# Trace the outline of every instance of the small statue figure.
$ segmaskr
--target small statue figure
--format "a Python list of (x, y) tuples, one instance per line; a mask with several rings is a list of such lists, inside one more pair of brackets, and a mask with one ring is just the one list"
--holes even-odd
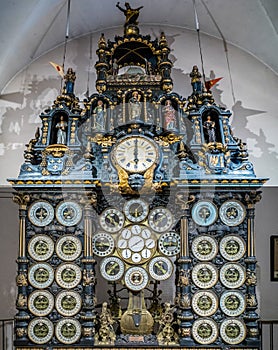
[(165, 105), (162, 109), (162, 110), (164, 117), (164, 128), (168, 130), (169, 129), (175, 129), (176, 125), (176, 122), (175, 109), (173, 108), (171, 100), (167, 100), (165, 101)]
[(202, 89), (201, 76), (200, 72), (198, 71), (198, 67), (195, 65), (194, 65), (191, 73), (190, 74), (191, 80), (191, 84), (193, 89), (193, 93), (198, 93), (198, 94), (202, 93)]
[(103, 131), (105, 128), (105, 115), (106, 113), (104, 105), (102, 100), (98, 100), (97, 105), (94, 109), (93, 112), (93, 114), (95, 118), (95, 129), (99, 131)]
[(146, 61), (146, 74), (148, 75), (152, 75), (153, 71), (152, 73), (152, 63), (150, 61)]
[(118, 63), (116, 58), (114, 58), (112, 64), (112, 74), (113, 76), (117, 76), (118, 75), (119, 67)]
[(211, 120), (211, 116), (209, 115), (208, 114), (207, 119), (203, 124), (203, 126), (206, 130), (208, 138), (208, 141), (209, 143), (214, 142), (216, 141), (215, 124), (215, 122)]
[(103, 302), (102, 306), (102, 310), (100, 316), (99, 340), (100, 345), (101, 344), (111, 344), (115, 341), (116, 337), (115, 332), (113, 328), (113, 324), (114, 322), (112, 318), (109, 310), (107, 306), (107, 302)]
[(142, 106), (141, 107), (140, 97), (141, 97), (138, 92), (139, 91), (134, 91), (132, 94), (132, 96), (129, 101), (129, 111), (130, 119), (132, 120), (136, 119), (140, 119), (141, 114), (141, 110)]
[(170, 303), (165, 303), (165, 309), (163, 313), (159, 322), (160, 324), (159, 330), (157, 336), (157, 338), (160, 344), (168, 345), (172, 344), (176, 344), (178, 340), (178, 337), (173, 327), (174, 322), (173, 309), (172, 307), (171, 309)]
[(142, 6), (140, 6), (140, 7), (136, 9), (132, 9), (129, 3), (125, 1), (125, 5), (126, 9), (120, 7), (120, 2), (117, 2), (116, 6), (119, 10), (123, 12), (126, 17), (126, 21), (124, 26), (126, 27), (131, 24), (136, 25), (138, 24), (137, 20), (141, 9), (144, 7)]
[(58, 129), (57, 134), (57, 144), (66, 144), (66, 133), (67, 123), (64, 119), (64, 116), (62, 115), (60, 116), (60, 120), (56, 125), (56, 129)]
[(65, 93), (68, 94), (73, 94), (74, 92), (74, 84), (76, 77), (76, 75), (72, 68), (68, 68), (68, 70), (66, 74), (64, 75), (65, 83)]

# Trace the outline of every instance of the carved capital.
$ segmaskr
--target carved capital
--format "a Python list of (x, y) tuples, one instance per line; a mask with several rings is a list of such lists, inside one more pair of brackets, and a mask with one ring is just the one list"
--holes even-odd
[(30, 201), (31, 199), (30, 195), (26, 194), (25, 194), (19, 193), (21, 194), (15, 194), (13, 197), (13, 201), (20, 206), (20, 209), (24, 209), (26, 210), (27, 205)]
[(245, 200), (247, 204), (248, 208), (252, 208), (254, 207), (256, 203), (260, 201), (262, 197), (261, 194), (261, 192), (258, 192), (254, 190), (245, 195)]

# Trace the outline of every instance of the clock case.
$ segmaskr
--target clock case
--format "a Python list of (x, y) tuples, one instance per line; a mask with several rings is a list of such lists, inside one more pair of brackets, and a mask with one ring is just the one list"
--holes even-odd
[[(134, 24), (125, 28), (124, 36), (115, 36), (114, 41), (107, 41), (102, 34), (98, 43), (96, 69), (97, 78), (96, 83), (97, 92), (81, 102), (72, 91), (68, 93), (66, 77), (64, 89), (51, 106), (41, 113), (41, 131), (30, 141), (24, 154), (25, 160), (18, 177), (9, 180), (16, 192), (14, 198), (19, 206), (20, 229), (17, 284), (18, 291), (16, 303), (17, 313), (15, 317), (15, 345), (17, 349), (41, 348), (42, 344), (53, 347), (66, 348), (70, 346), (87, 349), (99, 345), (106, 347), (135, 347), (149, 345), (153, 347), (178, 345), (187, 349), (196, 349), (207, 345), (218, 349), (233, 345), (243, 349), (260, 349), (260, 338), (258, 324), (256, 285), (256, 259), (254, 245), (254, 206), (260, 199), (259, 189), (267, 179), (258, 179), (248, 158), (247, 145), (231, 133), (230, 120), (231, 112), (216, 104), (211, 91), (193, 91), (189, 97), (185, 98), (172, 91), (170, 50), (164, 33), (154, 40), (148, 35), (141, 35), (138, 26)], [(105, 210), (112, 208), (122, 211), (126, 201), (141, 198), (147, 203), (149, 213), (159, 207), (169, 209), (174, 221), (169, 230), (180, 236), (179, 254), (170, 257), (174, 264), (173, 300), (162, 304), (157, 282), (147, 273), (153, 284), (143, 284), (143, 290), (129, 293), (129, 305), (122, 307), (119, 286), (128, 289), (124, 282), (107, 284), (108, 304), (99, 305), (96, 299), (98, 285), (96, 280), (101, 262), (93, 253), (92, 241), (94, 233), (103, 230), (98, 219)], [(114, 148), (127, 138), (139, 138), (147, 138), (157, 150), (155, 161), (150, 167), (137, 173), (122, 168), (112, 156)], [(77, 293), (82, 301), (81, 306), (72, 309), (77, 311), (71, 318), (65, 318), (66, 311), (58, 312), (62, 305), (50, 307), (51, 312), (40, 320), (28, 302), (33, 293), (41, 290), (52, 295), (55, 302), (62, 290)], [(36, 235), (45, 235), (52, 240), (55, 247), (64, 235), (78, 239), (82, 248), (73, 261), (62, 260), (68, 246), (62, 254), (56, 250), (42, 262), (27, 249)], [(45, 201), (56, 212), (51, 221), (41, 226), (27, 213), (37, 201)], [(42, 289), (38, 283), (34, 285), (28, 276), (36, 264), (48, 264), (55, 278)], [(67, 223), (57, 215), (56, 207), (67, 201), (80, 207), (82, 215), (77, 219)], [(192, 214), (193, 205), (206, 202), (215, 208), (215, 218), (206, 226)], [(221, 221), (221, 205), (237, 201), (243, 207), (244, 217), (237, 221), (229, 217), (228, 223)], [(245, 295), (245, 304), (229, 315), (229, 307), (219, 307), (227, 292), (234, 289), (240, 295)], [(202, 243), (196, 248), (193, 241), (202, 236), (213, 238), (215, 252), (204, 261), (202, 253), (196, 253), (191, 249), (206, 249)], [(215, 306), (207, 317), (198, 295), (207, 296), (201, 291), (210, 291), (215, 298)], [(67, 123), (65, 144), (56, 144), (57, 133), (56, 126), (62, 115)], [(115, 58), (121, 67), (133, 65), (136, 73), (114, 75), (111, 63)], [(135, 92), (140, 96), (141, 110), (135, 117), (129, 112), (128, 105)], [(227, 235), (236, 236), (235, 242), (242, 242), (243, 253), (233, 253), (234, 246), (225, 247)], [(214, 141), (210, 142), (204, 124), (209, 114), (215, 125)], [(168, 100), (174, 107), (175, 123), (167, 123), (164, 110)], [(95, 108), (100, 100), (103, 107), (103, 124), (97, 124)], [(233, 264), (241, 267), (244, 275), (240, 284), (233, 284), (236, 274)], [(227, 335), (226, 329), (229, 325), (238, 326), (244, 336)], [(36, 333), (36, 324), (50, 326), (46, 334)], [(216, 272), (216, 280), (210, 283), (207, 264)], [(134, 313), (133, 304), (140, 305), (140, 313)], [(150, 64), (150, 72), (145, 69), (145, 58)], [(199, 306), (194, 308), (191, 304), (192, 297)], [(131, 267), (123, 261), (125, 270)], [(157, 246), (156, 256), (162, 253)], [(231, 322), (227, 324), (227, 317), (231, 316)], [(225, 273), (219, 276), (224, 265)], [(143, 223), (149, 226), (147, 217)], [(124, 227), (132, 222), (124, 221)], [(42, 270), (36, 278), (42, 278)], [(162, 296), (164, 286), (161, 280)], [(196, 270), (201, 272), (191, 276)], [(144, 300), (144, 291), (148, 297)], [(122, 55), (123, 50), (129, 53)]]

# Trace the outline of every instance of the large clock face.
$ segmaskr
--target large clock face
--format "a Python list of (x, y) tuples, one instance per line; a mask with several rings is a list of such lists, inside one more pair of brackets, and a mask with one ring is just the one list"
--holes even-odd
[(156, 146), (153, 142), (148, 139), (144, 137), (136, 137), (135, 136), (126, 138), (116, 145), (114, 149), (113, 156), (114, 163), (118, 164), (122, 168), (128, 172), (135, 173), (140, 173), (144, 172), (152, 166), (157, 160), (158, 155), (158, 151)]

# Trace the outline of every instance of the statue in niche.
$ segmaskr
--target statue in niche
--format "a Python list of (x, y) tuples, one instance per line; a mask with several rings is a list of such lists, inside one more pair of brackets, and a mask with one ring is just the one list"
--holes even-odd
[(134, 91), (132, 94), (132, 96), (129, 101), (129, 115), (131, 120), (133, 120), (140, 119), (142, 106), (141, 105), (140, 99), (141, 97), (138, 92), (139, 91)]
[(203, 124), (203, 126), (206, 132), (207, 138), (208, 143), (211, 143), (216, 142), (216, 138), (215, 123), (212, 119), (211, 121), (211, 116), (209, 115), (208, 114), (207, 118)]
[(74, 84), (76, 77), (76, 75), (72, 68), (68, 68), (67, 72), (64, 76), (65, 84), (65, 93), (68, 94), (73, 94), (74, 92)]
[(98, 100), (97, 105), (94, 109), (93, 111), (94, 121), (94, 127), (97, 131), (101, 131), (105, 130), (105, 124), (106, 114), (106, 110), (102, 100)]
[(114, 58), (112, 64), (112, 74), (113, 76), (117, 76), (118, 75), (119, 67), (118, 63), (116, 58)]
[(176, 128), (176, 121), (175, 110), (170, 99), (165, 101), (165, 105), (162, 109), (163, 114), (164, 118), (164, 128), (168, 130), (170, 129), (171, 130)]
[(67, 125), (68, 125), (66, 121), (65, 122), (64, 117), (65, 116), (61, 115), (59, 120), (55, 127), (56, 127), (57, 131), (57, 136), (56, 143), (59, 144), (65, 144), (67, 143), (66, 136)]
[(191, 80), (191, 84), (193, 89), (193, 93), (202, 93), (201, 73), (198, 71), (198, 67), (195, 65), (194, 65), (190, 74)]
[(126, 9), (125, 9), (120, 6), (120, 2), (117, 2), (116, 6), (119, 10), (123, 12), (126, 18), (125, 27), (126, 27), (131, 24), (136, 25), (138, 24), (137, 20), (138, 18), (140, 13), (140, 9), (144, 8), (143, 7), (143, 6), (138, 7), (140, 8), (132, 9), (129, 3), (125, 1), (125, 5)]

